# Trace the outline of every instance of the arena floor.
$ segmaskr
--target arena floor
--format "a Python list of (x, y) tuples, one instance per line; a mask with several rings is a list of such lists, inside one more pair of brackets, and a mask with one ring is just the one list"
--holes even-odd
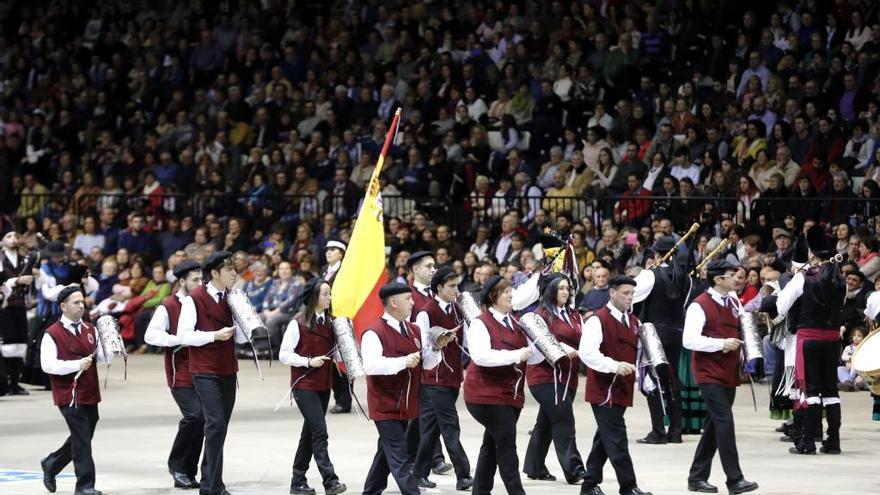
[[(97, 473), (97, 487), (106, 494), (153, 495), (185, 493), (173, 488), (165, 463), (179, 414), (166, 387), (160, 356), (134, 356), (129, 361), (128, 381), (123, 381), (123, 364), (118, 360), (110, 369), (109, 388), (102, 390), (101, 416), (93, 444)], [(876, 474), (880, 423), (870, 421), (871, 398), (866, 392), (844, 394), (843, 456), (793, 456), (786, 453), (789, 446), (778, 441), (777, 424), (767, 418), (767, 388), (758, 388), (758, 413), (753, 410), (748, 387), (741, 387), (735, 408), (740, 459), (747, 478), (760, 484), (759, 494), (834, 494), (880, 493), (880, 478)], [(302, 418), (288, 402), (277, 412), (272, 411), (287, 389), (288, 371), (283, 365), (263, 363), (265, 380), (261, 382), (253, 365), (242, 360), (238, 396), (226, 444), (224, 477), (230, 492), (236, 495), (288, 493), (291, 466)], [(44, 494), (38, 461), (62, 442), (68, 432), (48, 392), (34, 392), (28, 397), (0, 397), (0, 495)], [(646, 402), (637, 396), (635, 407), (627, 413), (631, 451), (641, 488), (657, 494), (686, 494), (686, 476), (698, 437), (686, 436), (683, 445), (650, 446), (635, 444), (635, 439), (649, 430)], [(377, 434), (373, 425), (356, 415), (328, 415), (331, 456), (341, 480), (348, 485), (349, 493), (359, 493), (375, 449)], [(586, 458), (596, 424), (580, 393), (576, 405), (579, 447)], [(461, 404), (462, 441), (474, 464), (482, 431)], [(524, 454), (537, 408), (530, 396), (518, 425), (520, 460)], [(564, 484), (523, 480), (529, 493), (577, 494), (578, 487)], [(454, 475), (432, 476), (439, 486), (432, 493), (454, 493)], [(72, 464), (58, 480), (58, 493), (73, 493)], [(606, 464), (604, 491), (610, 494), (618, 492), (612, 468)], [(724, 476), (717, 458), (710, 482), (723, 488)], [(547, 465), (561, 480), (561, 473), (552, 450)], [(313, 465), (309, 483), (321, 493), (319, 476)], [(495, 493), (504, 491), (498, 478)], [(389, 493), (398, 492), (391, 479)], [(364, 384), (356, 386), (364, 399)]]

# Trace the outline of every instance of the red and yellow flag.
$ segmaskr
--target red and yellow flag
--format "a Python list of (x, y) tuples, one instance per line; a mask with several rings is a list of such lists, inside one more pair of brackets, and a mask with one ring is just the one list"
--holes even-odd
[(334, 316), (351, 318), (356, 336), (358, 340), (366, 328), (381, 316), (384, 310), (378, 295), (379, 290), (387, 281), (386, 270), (382, 199), (379, 178), (389, 147), (397, 131), (400, 115), (400, 109), (398, 109), (386, 136), (384, 144), (371, 178), (347, 248), (346, 253), (332, 288), (332, 303)]

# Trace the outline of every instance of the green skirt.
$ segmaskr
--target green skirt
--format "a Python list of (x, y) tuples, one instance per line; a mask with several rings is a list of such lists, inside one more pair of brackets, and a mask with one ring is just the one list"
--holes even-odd
[(683, 348), (681, 354), (678, 372), (681, 383), (682, 429), (683, 434), (700, 434), (705, 424), (706, 418), (706, 406), (702, 398), (694, 377), (691, 366), (691, 351)]

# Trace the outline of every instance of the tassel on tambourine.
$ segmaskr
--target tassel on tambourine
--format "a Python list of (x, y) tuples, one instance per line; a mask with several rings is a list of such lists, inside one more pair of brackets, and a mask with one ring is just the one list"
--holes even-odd
[(456, 301), (461, 309), (463, 315), (466, 322), (469, 324), (476, 319), (482, 314), (482, 310), (480, 306), (474, 298), (473, 294), (468, 292), (461, 292), (457, 298)]

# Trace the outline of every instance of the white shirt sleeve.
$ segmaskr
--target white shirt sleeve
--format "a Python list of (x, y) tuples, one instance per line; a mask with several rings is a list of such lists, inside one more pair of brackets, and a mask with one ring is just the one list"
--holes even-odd
[(309, 367), (310, 358), (296, 353), (295, 349), (300, 339), (300, 331), (298, 323), (296, 319), (292, 319), (288, 325), (287, 329), (283, 337), (279, 353), (279, 359), (283, 364), (294, 367)]
[(421, 332), (421, 338), (422, 342), (421, 351), (421, 363), (422, 369), (433, 369), (441, 363), (442, 359), (442, 350), (434, 350), (433, 344), (425, 344), (426, 340), (425, 332)]
[(701, 334), (706, 321), (705, 313), (700, 305), (696, 303), (691, 303), (687, 310), (685, 318), (683, 333), (683, 346), (687, 349), (700, 352), (718, 352), (723, 350), (724, 339), (708, 337)]
[(431, 345), (428, 342), (428, 331), (430, 328), (430, 319), (428, 313), (425, 311), (420, 311), (417, 315), (415, 321), (416, 325), (419, 327), (421, 334), (423, 347), (426, 345)]
[(786, 315), (796, 300), (802, 295), (805, 281), (805, 279), (802, 273), (797, 273), (782, 290), (778, 292), (776, 304), (778, 314)]
[(145, 342), (151, 345), (161, 347), (175, 347), (181, 344), (179, 335), (172, 335), (167, 331), (170, 327), (169, 316), (166, 309), (163, 305), (158, 305), (155, 310), (146, 330), (144, 338)]
[(879, 312), (880, 314), (880, 291), (876, 291), (871, 293), (868, 297), (865, 311), (865, 315), (872, 320), (876, 320)]
[(182, 306), (178, 324), (178, 336), (182, 345), (199, 347), (214, 342), (214, 332), (209, 332), (195, 331), (196, 316), (196, 308), (194, 302), (190, 296), (188, 296), (182, 300)]
[(485, 367), (494, 367), (517, 364), (520, 359), (519, 351), (513, 350), (500, 350), (491, 348), (491, 342), (488, 331), (484, 323), (478, 319), (474, 319), (465, 331), (466, 338), (471, 359), (475, 364)]
[(655, 283), (655, 273), (651, 270), (642, 270), (635, 278), (636, 285), (634, 289), (633, 304), (639, 303), (646, 299), (651, 292)]
[(600, 349), (603, 339), (603, 335), (600, 321), (598, 317), (592, 315), (586, 322), (584, 326), (578, 351), (581, 361), (590, 368), (598, 372), (605, 373), (616, 373), (619, 362), (601, 353)]
[(361, 345), (361, 351), (364, 369), (367, 375), (395, 375), (406, 368), (406, 356), (394, 357), (387, 357), (383, 356), (383, 350), (381, 342), (374, 331), (368, 331), (363, 334)]
[(55, 375), (68, 375), (79, 371), (79, 360), (61, 360), (57, 358), (57, 348), (54, 340), (49, 333), (45, 333), (42, 339), (41, 344), (40, 357), (42, 369), (45, 373)]

